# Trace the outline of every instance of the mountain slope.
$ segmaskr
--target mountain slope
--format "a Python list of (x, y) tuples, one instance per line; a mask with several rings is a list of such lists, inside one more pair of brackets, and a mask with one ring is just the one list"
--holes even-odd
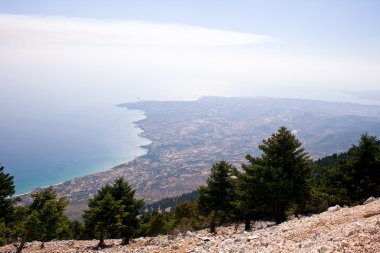
[[(253, 252), (337, 252), (380, 252), (380, 201), (379, 199), (364, 205), (348, 208), (330, 208), (333, 210), (309, 217), (305, 217), (285, 222), (279, 225), (260, 229), (266, 223), (258, 224), (253, 232), (243, 232), (243, 226), (239, 226), (237, 230), (232, 226), (217, 229), (218, 234), (214, 236), (209, 234), (204, 230), (195, 233), (187, 232), (183, 235), (173, 236), (161, 236), (149, 238), (135, 238), (129, 246), (119, 246), (120, 240), (105, 240), (111, 247), (99, 250), (94, 248), (98, 241), (56, 241), (45, 243), (45, 249), (39, 249), (40, 242), (31, 242), (24, 252), (58, 253), (81, 252), (102, 252), (117, 253), (125, 252), (154, 253), (178, 252), (182, 253), (189, 252), (242, 252), (246, 253)], [(0, 247), (0, 252), (6, 252), (14, 250), (13, 246)]]

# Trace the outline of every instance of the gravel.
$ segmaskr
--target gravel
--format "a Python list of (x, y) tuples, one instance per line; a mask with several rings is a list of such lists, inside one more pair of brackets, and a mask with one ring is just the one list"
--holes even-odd
[[(29, 242), (23, 252), (38, 253), (88, 253), (92, 252), (105, 253), (133, 252), (138, 253), (164, 253), (173, 252), (188, 253), (192, 252), (229, 253), (272, 252), (270, 253), (294, 252), (317, 253), (342, 252), (348, 253), (373, 252), (380, 252), (380, 199), (373, 198), (364, 205), (352, 207), (334, 207), (323, 213), (309, 217), (296, 218), (276, 226), (266, 227), (261, 221), (260, 228), (249, 232), (243, 231), (244, 227), (241, 223), (237, 229), (233, 226), (219, 227), (216, 235), (211, 235), (205, 230), (194, 232), (189, 232), (175, 236), (163, 236), (140, 238), (134, 239), (128, 246), (119, 246), (121, 240), (106, 240), (107, 248), (97, 249), (98, 240), (77, 241), (73, 240), (67, 241), (57, 241), (45, 242), (45, 249), (40, 249), (41, 242)], [(12, 244), (0, 248), (1, 253), (15, 252), (15, 248)]]

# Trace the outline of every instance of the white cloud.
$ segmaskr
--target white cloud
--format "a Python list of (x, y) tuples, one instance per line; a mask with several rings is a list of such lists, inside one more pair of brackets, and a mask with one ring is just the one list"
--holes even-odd
[(44, 17), (0, 14), (0, 30), (1, 44), (22, 45), (26, 43), (32, 43), (37, 45), (56, 44), (98, 44), (143, 45), (163, 45), (198, 46), (217, 46), (240, 45), (262, 43), (271, 40), (269, 36), (237, 32), (186, 25), (176, 24), (153, 23), (134, 21), (100, 21), (88, 19), (84, 19), (57, 17)]
[(18, 99), (32, 103), (41, 101), (47, 104), (57, 103), (57, 101), (84, 102), (88, 101), (121, 102), (138, 97), (146, 99), (193, 99), (202, 95), (251, 96), (263, 95), (268, 96), (325, 98), (330, 95), (332, 100), (337, 97), (331, 90), (352, 90), (377, 88), (380, 80), (379, 60), (359, 59), (352, 54), (345, 57), (329, 54), (319, 54), (312, 51), (296, 51), (287, 49), (284, 40), (279, 43), (266, 43), (271, 37), (184, 25), (118, 21), (102, 21), (56, 17), (36, 17), (0, 14), (0, 92), (9, 102)]

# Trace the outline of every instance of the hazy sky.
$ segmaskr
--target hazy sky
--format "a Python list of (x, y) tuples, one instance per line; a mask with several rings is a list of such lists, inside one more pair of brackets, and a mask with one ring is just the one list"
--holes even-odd
[(0, 8), (0, 88), (2, 112), (25, 109), (25, 104), (41, 109), (47, 106), (90, 106), (97, 103), (115, 104), (139, 98), (146, 99), (194, 99), (203, 95), (246, 96), (309, 97), (334, 100), (338, 90), (378, 92), (380, 85), (380, 0), (357, 0), (273, 1), (174, 0), (138, 0), (134, 1), (96, 0), (67, 0), (63, 1), (43, 0), (1, 0)]

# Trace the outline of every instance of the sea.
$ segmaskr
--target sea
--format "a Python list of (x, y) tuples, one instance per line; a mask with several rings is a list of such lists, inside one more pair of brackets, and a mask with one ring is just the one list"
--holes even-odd
[(140, 136), (142, 130), (136, 126), (135, 122), (144, 118), (144, 112), (110, 105), (77, 110), (46, 110), (39, 113), (33, 114), (31, 110), (26, 110), (20, 115), (12, 115), (1, 122), (0, 143), (0, 164), (5, 167), (5, 172), (13, 176), (17, 195), (26, 193), (38, 187), (44, 187), (61, 183), (70, 179), (106, 170), (120, 164), (129, 162), (137, 157), (145, 154), (146, 150), (143, 146), (149, 144), (149, 140)]

